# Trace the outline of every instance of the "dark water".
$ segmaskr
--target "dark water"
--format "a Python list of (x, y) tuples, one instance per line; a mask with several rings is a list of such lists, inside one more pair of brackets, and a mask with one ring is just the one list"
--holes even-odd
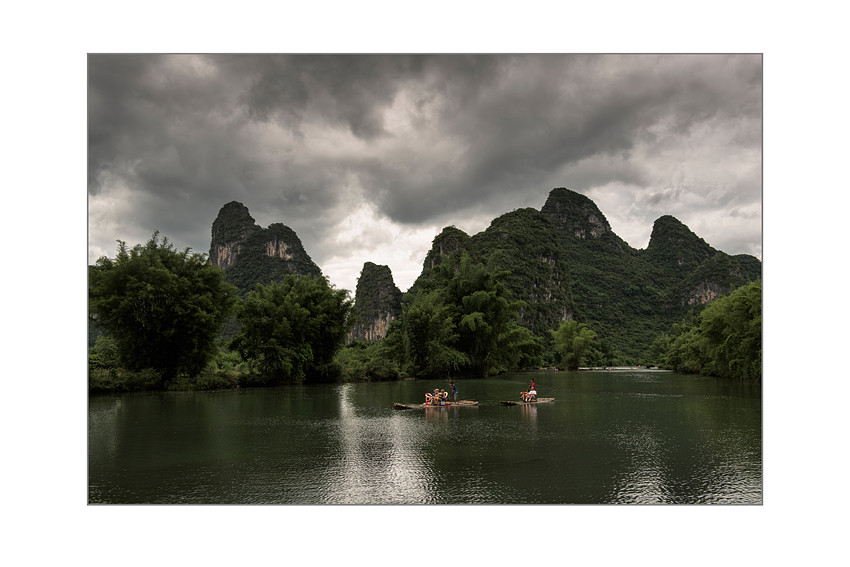
[[(517, 372), (493, 379), (459, 381), (460, 398), (480, 401), (476, 407), (393, 410), (391, 402), (420, 403), (426, 391), (449, 386), (445, 381), (414, 381), (185, 393), (123, 394), (91, 397), (89, 404), (89, 503), (214, 504), (678, 504), (762, 504), (762, 418), (760, 385), (659, 371)], [(516, 400), (533, 376), (540, 396), (557, 398), (554, 403), (531, 406), (505, 406), (499, 400)]]

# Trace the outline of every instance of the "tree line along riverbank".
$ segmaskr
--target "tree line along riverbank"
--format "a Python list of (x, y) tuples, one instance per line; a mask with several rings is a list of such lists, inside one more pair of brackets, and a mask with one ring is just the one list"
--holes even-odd
[[(147, 243), (130, 248), (120, 241), (115, 259), (103, 257), (89, 269), (89, 318), (98, 335), (89, 352), (89, 390), (93, 392), (168, 389), (208, 389), (300, 383), (446, 377), (482, 377), (520, 368), (547, 366), (576, 370), (581, 366), (616, 366), (619, 361), (587, 324), (574, 320), (564, 321), (542, 338), (518, 322), (525, 302), (516, 300), (504, 284), (511, 271), (498, 269), (498, 262), (475, 263), (462, 251), (443, 257), (415, 292), (403, 296), (401, 316), (390, 324), (386, 337), (380, 341), (345, 341), (358, 316), (348, 291), (334, 288), (324, 276), (289, 276), (257, 287), (242, 297), (202, 255), (176, 249), (156, 232)], [(643, 360), (630, 362), (688, 372), (750, 380), (761, 380), (761, 280), (737, 288), (658, 336)]]

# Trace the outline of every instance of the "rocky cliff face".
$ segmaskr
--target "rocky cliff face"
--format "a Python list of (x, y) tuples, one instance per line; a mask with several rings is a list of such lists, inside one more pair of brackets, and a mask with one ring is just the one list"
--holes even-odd
[(321, 275), (321, 271), (308, 255), (296, 233), (282, 223), (274, 223), (265, 229), (256, 225), (247, 208), (243, 204), (233, 201), (223, 206), (212, 226), (212, 235), (209, 258), (212, 264), (225, 271), (225, 279), (238, 287), (245, 293), (253, 289), (257, 283), (267, 284), (272, 281), (277, 281), (291, 273), (314, 276)]
[(241, 249), (248, 237), (260, 229), (256, 224), (247, 207), (237, 201), (232, 201), (221, 208), (218, 216), (212, 226), (212, 236), (209, 257), (210, 262), (224, 271), (234, 265)]
[(691, 290), (683, 301), (683, 305), (689, 306), (700, 305), (706, 305), (724, 293), (728, 294), (730, 292), (722, 288), (718, 285), (712, 282), (700, 282), (697, 287)]
[(734, 289), (752, 281), (747, 271), (736, 258), (722, 252), (718, 252), (699, 265), (696, 269), (691, 272), (673, 289), (673, 302), (685, 308), (695, 306), (702, 306), (706, 305), (721, 295), (728, 295)]
[(242, 242), (229, 242), (212, 246), (210, 252), (210, 262), (224, 271), (235, 263), (241, 249)]
[(358, 320), (349, 335), (349, 341), (354, 339), (381, 340), (386, 336), (390, 323), (401, 315), (401, 292), (394, 283), (391, 271), (388, 266), (366, 262), (358, 279), (355, 295), (355, 304)]

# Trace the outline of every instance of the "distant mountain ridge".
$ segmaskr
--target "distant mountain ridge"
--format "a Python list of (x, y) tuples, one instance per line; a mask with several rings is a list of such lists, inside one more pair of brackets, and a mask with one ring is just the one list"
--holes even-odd
[[(432, 268), (454, 253), (469, 255), (474, 263), (495, 262), (500, 269), (512, 272), (505, 284), (515, 297), (527, 303), (519, 321), (547, 343), (551, 340), (548, 330), (557, 328), (562, 321), (574, 319), (587, 324), (598, 334), (606, 354), (625, 360), (636, 359), (646, 353), (654, 339), (690, 312), (699, 311), (718, 296), (730, 293), (732, 289), (761, 277), (761, 260), (746, 254), (731, 256), (715, 249), (673, 216), (665, 215), (655, 221), (647, 249), (636, 250), (614, 233), (604, 215), (589, 197), (565, 188), (553, 188), (541, 210), (529, 208), (515, 210), (495, 218), (486, 230), (471, 236), (452, 226), (444, 228), (434, 239), (424, 259), (422, 274), (406, 293), (415, 293)], [(224, 270), (226, 279), (247, 293), (256, 284), (282, 278), (285, 274), (320, 275), (322, 271), (312, 262), (294, 231), (280, 223), (258, 228), (245, 206), (234, 201), (223, 206), (213, 226), (209, 260)], [(390, 268), (366, 261), (358, 281), (355, 297), (359, 320), (350, 337), (377, 340), (385, 336), (390, 323), (401, 315), (401, 291), (394, 285)]]

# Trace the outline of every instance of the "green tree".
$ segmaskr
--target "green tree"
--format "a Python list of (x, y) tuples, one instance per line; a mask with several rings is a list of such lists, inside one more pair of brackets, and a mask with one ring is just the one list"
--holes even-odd
[(717, 298), (702, 311), (694, 321), (684, 321), (680, 324), (673, 325), (673, 335), (666, 350), (666, 366), (677, 371), (743, 379), (760, 380), (762, 372), (762, 283), (758, 280), (733, 291), (730, 295)]
[(561, 358), (562, 364), (567, 370), (577, 370), (582, 363), (586, 351), (588, 350), (596, 336), (595, 332), (590, 329), (586, 324), (573, 320), (563, 322), (557, 330), (551, 331), (554, 341), (554, 348)]
[(119, 355), (116, 343), (109, 335), (97, 335), (95, 345), (89, 348), (89, 362), (90, 366), (98, 368), (110, 368), (118, 366), (119, 362)]
[(241, 330), (230, 343), (231, 348), (256, 367), (263, 382), (301, 382), (310, 376), (317, 377), (328, 372), (336, 353), (343, 346), (345, 338), (352, 325), (353, 303), (346, 290), (339, 290), (330, 285), (324, 276), (302, 277), (287, 275), (282, 282), (273, 282), (267, 285), (258, 284), (256, 290), (249, 292), (237, 312), (237, 319), (241, 325)]
[(335, 361), (339, 364), (343, 381), (384, 380), (395, 380), (401, 377), (400, 367), (395, 358), (388, 353), (385, 347), (386, 341), (371, 341), (354, 339), (338, 352)]
[(178, 253), (165, 237), (160, 242), (158, 230), (144, 246), (138, 245), (128, 250), (126, 243), (120, 240), (115, 260), (102, 256), (89, 273), (89, 314), (114, 342), (120, 364), (130, 370), (155, 369), (167, 381), (182, 373), (196, 376), (216, 353), (215, 339), (222, 322), (233, 307), (237, 289), (223, 281), (221, 271), (208, 263), (205, 254), (190, 253), (190, 247)]
[(404, 359), (408, 367), (414, 375), (431, 375), (445, 373), (467, 365), (469, 361), (468, 356), (455, 348), (458, 337), (455, 324), (452, 318), (452, 308), (444, 303), (442, 295), (437, 291), (428, 292), (420, 290), (411, 303), (403, 306), (401, 322), (401, 334)]
[(762, 320), (761, 281), (737, 289), (728, 296), (721, 297), (710, 304), (700, 315), (699, 333), (703, 352), (708, 362), (701, 371), (708, 374), (745, 379), (761, 379), (761, 335)]
[(487, 264), (481, 263), (473, 264), (470, 254), (464, 251), (446, 256), (442, 255), (439, 263), (432, 268), (427, 282), (423, 285), (423, 289), (437, 295), (452, 325), (450, 345), (466, 357), (464, 368), (479, 376), (485, 376), (498, 371), (517, 367), (521, 364), (539, 360), (542, 347), (529, 330), (519, 325), (519, 312), (528, 305), (521, 301), (514, 301), (504, 282), (511, 272), (498, 269), (498, 252), (491, 256)]
[(673, 334), (665, 357), (667, 367), (684, 373), (699, 373), (707, 362), (703, 340), (699, 333), (699, 329), (690, 321), (683, 321), (682, 324), (673, 324)]

